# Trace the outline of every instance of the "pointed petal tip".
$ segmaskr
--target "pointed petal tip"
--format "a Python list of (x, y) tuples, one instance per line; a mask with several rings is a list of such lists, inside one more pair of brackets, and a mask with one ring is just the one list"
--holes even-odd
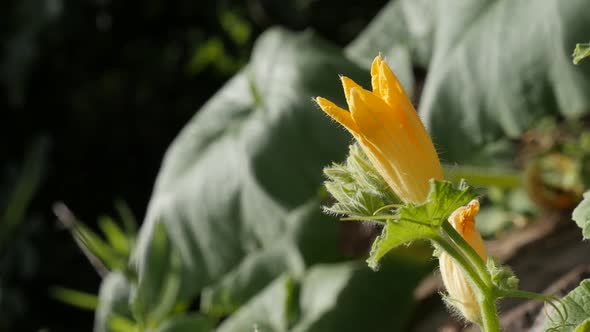
[[(350, 87), (351, 86), (356, 86), (357, 84), (353, 80), (346, 76), (342, 75), (339, 76), (339, 77), (343, 85), (343, 86), (347, 87), (346, 86)], [(349, 84), (352, 83), (354, 84)]]
[(329, 107), (332, 103), (328, 100), (322, 97), (318, 96), (314, 98), (312, 98), (313, 100), (320, 108), (324, 109), (325, 107)]
[(359, 131), (358, 126), (354, 122), (352, 118), (351, 113), (343, 109), (332, 102), (324, 98), (320, 97), (316, 97), (316, 102), (323, 112), (325, 113), (334, 120), (342, 125), (347, 129), (353, 134)]

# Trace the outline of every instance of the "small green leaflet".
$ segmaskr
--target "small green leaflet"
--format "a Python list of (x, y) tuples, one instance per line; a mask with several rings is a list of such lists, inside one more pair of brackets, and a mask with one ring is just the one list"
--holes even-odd
[(580, 228), (582, 229), (583, 239), (590, 239), (590, 191), (589, 191), (584, 194), (583, 199), (580, 203), (574, 210), (572, 216), (573, 219)]
[(590, 319), (586, 319), (582, 324), (578, 325), (575, 331), (576, 332), (586, 332), (590, 331)]
[(544, 327), (544, 331), (577, 332), (590, 331), (588, 321), (590, 318), (590, 279), (586, 279), (581, 282), (580, 285), (573, 290), (561, 300), (562, 304), (567, 311), (566, 321), (563, 321), (559, 315), (554, 311), (549, 313), (549, 317)]
[(578, 43), (576, 46), (572, 55), (573, 57), (573, 63), (575, 64), (579, 64), (581, 60), (585, 58), (590, 56), (590, 43)]
[(421, 239), (432, 239), (438, 235), (439, 228), (443, 221), (454, 211), (478, 196), (475, 190), (462, 180), (456, 187), (450, 182), (430, 179), (430, 191), (425, 203), (418, 205), (408, 204), (397, 210), (397, 214), (387, 221), (381, 235), (377, 238), (373, 244), (369, 258), (366, 263), (373, 269), (378, 269), (380, 259), (391, 250), (400, 245)]

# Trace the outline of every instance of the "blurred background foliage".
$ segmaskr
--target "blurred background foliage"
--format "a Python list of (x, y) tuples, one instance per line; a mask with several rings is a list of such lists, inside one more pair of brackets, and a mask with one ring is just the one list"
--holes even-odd
[[(586, 178), (587, 136), (572, 133), (563, 122), (576, 121), (590, 109), (590, 64), (574, 67), (569, 56), (576, 42), (587, 39), (590, 16), (585, 0), (491, 1), (448, 1), (439, 5), (426, 0), (354, 1), (317, 0), (175, 1), (116, 2), (112, 1), (17, 0), (6, 2), (0, 17), (0, 106), (6, 115), (2, 130), (0, 272), (0, 330), (107, 331), (132, 331), (137, 328), (159, 331), (286, 331), (313, 331), (404, 330), (412, 315), (414, 287), (433, 266), (429, 249), (420, 245), (400, 250), (386, 260), (381, 271), (374, 274), (362, 261), (375, 231), (370, 225), (341, 225), (321, 213), (320, 206), (329, 199), (322, 187), (322, 167), (344, 159), (351, 137), (315, 109), (310, 97), (320, 95), (344, 105), (337, 74), (346, 75), (369, 87), (368, 64), (377, 53), (382, 52), (416, 102), (443, 160), (450, 165), (449, 177), (466, 177), (479, 186), (499, 185), (486, 191), (495, 209), (487, 211), (486, 235), (490, 236), (507, 227), (505, 221), (538, 213), (532, 202), (555, 201), (552, 195), (566, 193), (570, 208), (583, 192), (571, 178)], [(535, 147), (518, 148), (532, 135)], [(546, 188), (548, 194), (529, 198), (525, 192), (537, 193)], [(138, 232), (134, 215), (144, 222)]]
[[(387, 1), (351, 1), (343, 5), (338, 1), (224, 1), (121, 1), (9, 0), (3, 3), (0, 13), (0, 104), (4, 120), (0, 121), (2, 142), (1, 187), (3, 207), (21, 210), (20, 215), (13, 215), (10, 222), (21, 226), (2, 227), (2, 238), (8, 241), (3, 247), (0, 299), (1, 308), (0, 331), (16, 326), (23, 331), (47, 327), (54, 331), (82, 331), (92, 329), (93, 313), (77, 310), (54, 300), (49, 291), (55, 284), (96, 294), (100, 279), (63, 227), (56, 227), (52, 206), (55, 201), (65, 201), (91, 229), (98, 230), (97, 217), (105, 213), (115, 215), (113, 202), (118, 198), (124, 199), (139, 218), (143, 218), (163, 153), (182, 126), (219, 87), (248, 61), (253, 43), (259, 34), (270, 26), (279, 25), (295, 30), (313, 29), (338, 44), (345, 45), (362, 29)], [(42, 136), (44, 155), (31, 166), (28, 156), (38, 143)], [(23, 173), (25, 177), (42, 177), (38, 184), (17, 183)], [(28, 186), (29, 192), (17, 194), (18, 186)], [(30, 168), (39, 168), (39, 174), (28, 174)], [(333, 15), (324, 15), (328, 9)]]

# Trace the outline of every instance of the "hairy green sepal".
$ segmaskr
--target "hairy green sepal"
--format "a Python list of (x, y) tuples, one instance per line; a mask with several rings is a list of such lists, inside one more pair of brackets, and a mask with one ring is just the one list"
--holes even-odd
[(324, 173), (328, 179), (325, 183), (325, 187), (336, 201), (333, 205), (324, 207), (326, 213), (338, 215), (350, 215), (371, 216), (384, 206), (401, 202), (370, 162), (362, 150), (357, 144), (349, 145), (349, 154), (345, 162), (341, 164), (335, 163), (324, 169)]
[(515, 275), (511, 268), (507, 266), (500, 265), (496, 260), (492, 258), (488, 258), (486, 262), (486, 268), (490, 275), (492, 283), (493, 283), (496, 289), (502, 292), (508, 292), (518, 290), (519, 283), (519, 279)]

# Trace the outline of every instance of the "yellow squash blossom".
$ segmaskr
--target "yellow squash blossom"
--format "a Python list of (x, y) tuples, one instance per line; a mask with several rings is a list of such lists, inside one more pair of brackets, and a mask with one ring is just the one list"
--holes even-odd
[(371, 72), (373, 92), (367, 91), (347, 77), (341, 77), (343, 88), (350, 112), (321, 97), (315, 99), (323, 111), (345, 127), (356, 139), (380, 174), (402, 201), (419, 204), (424, 202), (429, 191), (429, 180), (433, 178), (439, 180), (443, 179), (442, 168), (435, 149), (431, 140), (411, 102), (393, 73), (381, 56), (377, 56), (372, 63)]
[[(450, 298), (450, 303), (454, 305), (469, 320), (473, 322), (479, 322), (481, 313), (476, 296), (462, 269), (458, 266), (453, 258), (444, 251), (439, 258), (440, 269), (442, 278)], [(483, 239), (475, 227), (475, 216), (479, 210), (479, 202), (473, 199), (466, 207), (462, 207), (456, 210), (448, 219), (448, 220), (458, 233), (465, 239), (484, 261), (486, 260), (486, 254)]]
[[(325, 113), (344, 126), (355, 138), (379, 173), (402, 201), (418, 204), (426, 200), (429, 190), (429, 179), (443, 180), (442, 167), (432, 142), (411, 102), (393, 73), (381, 56), (377, 56), (371, 66), (372, 91), (367, 91), (347, 77), (341, 77), (346, 99), (350, 112), (321, 97), (316, 98), (317, 103)], [(462, 270), (448, 254), (444, 253), (440, 256), (441, 273), (452, 302), (470, 320), (475, 321), (479, 320), (479, 310), (474, 293)], [(475, 227), (474, 215), (479, 211), (479, 204), (475, 199), (466, 207), (460, 208), (449, 217), (449, 221), (454, 227), (477, 252), (485, 260), (485, 250), (483, 242)]]

